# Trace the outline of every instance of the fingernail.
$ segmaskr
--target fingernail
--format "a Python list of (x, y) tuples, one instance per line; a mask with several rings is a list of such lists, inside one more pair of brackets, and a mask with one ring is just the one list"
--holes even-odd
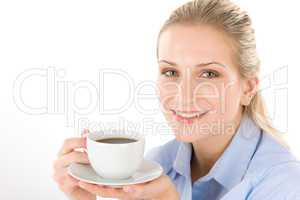
[(80, 135), (82, 136), (81, 137), (85, 138), (86, 136), (87, 138), (88, 133), (84, 133)]
[(88, 134), (89, 132), (89, 130), (87, 129), (83, 129), (81, 133), (81, 135)]
[(132, 187), (125, 186), (124, 188), (123, 186), (123, 189), (125, 192), (132, 193), (135, 191)]
[(78, 183), (79, 187), (84, 188), (84, 185), (81, 181)]

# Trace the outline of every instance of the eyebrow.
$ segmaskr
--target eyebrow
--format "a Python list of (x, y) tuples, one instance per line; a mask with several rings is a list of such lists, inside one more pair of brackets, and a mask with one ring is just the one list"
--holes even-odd
[[(220, 65), (222, 67), (227, 68), (226, 65), (223, 64), (219, 62), (215, 61), (210, 61), (212, 62), (200, 63), (195, 65), (195, 67), (203, 67), (208, 65), (215, 64)], [(169, 64), (170, 65), (177, 66), (179, 65), (174, 62), (169, 61), (165, 60), (159, 60), (158, 63), (162, 63), (161, 62)]]

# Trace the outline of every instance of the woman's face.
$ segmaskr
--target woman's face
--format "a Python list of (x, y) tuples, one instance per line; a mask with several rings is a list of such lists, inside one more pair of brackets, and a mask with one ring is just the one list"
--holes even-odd
[(183, 141), (192, 142), (211, 135), (232, 133), (240, 119), (242, 111), (241, 98), (243, 94), (243, 81), (234, 62), (233, 44), (229, 37), (224, 34), (213, 27), (201, 25), (172, 25), (165, 30), (161, 35), (158, 44), (158, 55), (159, 73), (157, 82), (159, 90), (159, 95), (162, 109), (168, 123), (173, 129), (177, 139)]

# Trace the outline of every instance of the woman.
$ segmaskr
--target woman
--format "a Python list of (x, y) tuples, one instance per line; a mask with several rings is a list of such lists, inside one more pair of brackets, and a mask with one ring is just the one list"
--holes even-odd
[(197, 0), (186, 4), (174, 11), (162, 28), (158, 37), (157, 54), (159, 69), (159, 73), (157, 82), (162, 109), (169, 124), (173, 129), (176, 139), (152, 150), (146, 157), (160, 163), (164, 170), (164, 175), (157, 179), (147, 183), (124, 187), (117, 189), (80, 182), (67, 175), (66, 168), (71, 162), (88, 163), (87, 154), (73, 151), (76, 148), (85, 147), (85, 138), (73, 138), (66, 140), (54, 165), (55, 171), (54, 177), (63, 192), (71, 198), (81, 200), (93, 200), (96, 196), (111, 197), (123, 199), (146, 199), (167, 200), (182, 199), (186, 200), (193, 199), (213, 200), (242, 199), (256, 200), (261, 199), (300, 199), (300, 164), (289, 151), (284, 142), (269, 121), (263, 100), (258, 92), (260, 63), (257, 53), (254, 33), (249, 16), (228, 0)]

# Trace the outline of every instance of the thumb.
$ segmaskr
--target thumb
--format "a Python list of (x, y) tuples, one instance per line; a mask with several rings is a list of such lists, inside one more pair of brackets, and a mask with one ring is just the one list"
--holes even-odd
[(81, 137), (86, 137), (89, 133), (90, 132), (89, 129), (86, 128), (82, 130)]

